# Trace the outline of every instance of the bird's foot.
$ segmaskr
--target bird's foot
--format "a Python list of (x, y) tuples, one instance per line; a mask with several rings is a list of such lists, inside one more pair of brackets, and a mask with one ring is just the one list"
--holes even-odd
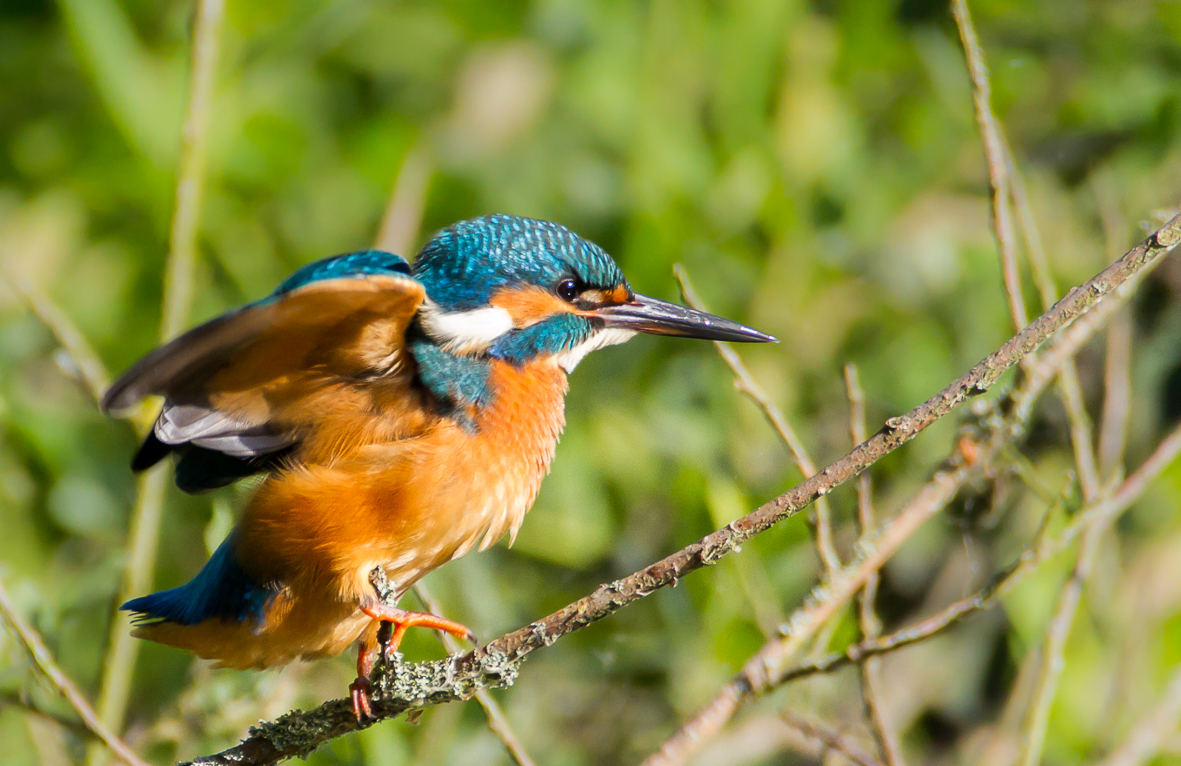
[(349, 686), (351, 701), (354, 715), (360, 725), (376, 719), (372, 710), (370, 693), (371, 683), (368, 678), (359, 676)]
[(373, 602), (361, 605), (361, 610), (372, 619), (392, 623), (393, 633), (388, 644), (390, 651), (396, 650), (405, 631), (410, 627), (425, 627), (443, 631), (478, 645), (478, 640), (473, 632), (467, 627), (459, 623), (428, 613), (410, 611), (386, 605), (379, 602)]

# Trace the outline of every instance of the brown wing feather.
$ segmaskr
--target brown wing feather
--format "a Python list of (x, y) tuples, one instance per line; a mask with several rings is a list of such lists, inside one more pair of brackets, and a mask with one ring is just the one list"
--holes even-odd
[[(316, 420), (319, 411), (310, 405), (325, 386), (334, 382), (364, 385), (366, 381), (395, 377), (407, 366), (404, 333), (425, 295), (421, 284), (409, 278), (382, 275), (314, 282), (268, 303), (255, 305), (210, 321), (145, 356), (109, 388), (102, 405), (105, 412), (122, 412), (147, 395), (162, 395), (172, 410), (184, 410), (162, 418), (155, 432), (168, 444), (188, 442), (236, 454), (250, 453), (252, 443), (265, 445), (259, 452), (289, 444)], [(231, 452), (237, 434), (239, 453)]]

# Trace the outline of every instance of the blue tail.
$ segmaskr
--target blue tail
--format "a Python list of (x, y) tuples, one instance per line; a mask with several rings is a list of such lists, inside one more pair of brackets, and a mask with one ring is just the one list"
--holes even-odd
[(278, 590), (274, 585), (257, 585), (236, 560), (234, 548), (235, 535), (231, 534), (222, 543), (199, 573), (185, 585), (131, 600), (120, 606), (121, 610), (135, 612), (134, 619), (138, 622), (152, 622), (167, 621), (185, 625), (193, 625), (211, 618), (240, 622), (252, 617), (259, 618), (269, 598)]

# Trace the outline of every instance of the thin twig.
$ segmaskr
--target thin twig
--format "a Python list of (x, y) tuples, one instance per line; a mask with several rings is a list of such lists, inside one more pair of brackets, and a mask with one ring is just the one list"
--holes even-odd
[[(1113, 319), (1107, 331), (1105, 359), (1105, 396), (1098, 449), (1100, 473), (1103, 482), (1108, 484), (1119, 479), (1123, 468), (1130, 414), (1130, 381), (1131, 348), (1133, 337), (1133, 322), (1130, 313), (1126, 310), (1118, 313)], [(1096, 180), (1094, 187), (1108, 251), (1115, 250), (1124, 225), (1118, 207), (1110, 196), (1104, 192), (1101, 184)]]
[[(528, 754), (500, 706), (487, 688), (480, 688), (475, 693), (476, 700), (484, 710), (489, 728), (502, 743), (517, 766), (535, 766), (535, 763)], [(420, 581), (413, 587), (416, 594), (429, 613), (442, 614), (441, 605), (433, 597), (424, 583)], [(453, 655), (462, 651), (462, 647), (452, 635), (444, 631), (436, 632), (448, 653)]]
[(18, 613), (2, 583), (0, 583), (0, 616), (10, 628), (42, 675), (75, 710), (87, 728), (97, 737), (120, 759), (130, 766), (147, 766), (146, 762), (138, 757), (123, 741), (104, 724), (69, 677), (62, 671), (37, 633)]
[(220, 31), (224, 14), (224, 0), (198, 0), (191, 58), (191, 78), (186, 115), (182, 131), (174, 212), (170, 234), (170, 244), (164, 283), (164, 295), (160, 331), (161, 343), (170, 340), (183, 330), (188, 321), (194, 290), (198, 225), (205, 172), (209, 128), (220, 41)]
[(78, 378), (95, 403), (100, 401), (109, 381), (105, 367), (84, 336), (70, 318), (43, 292), (29, 281), (5, 272), (4, 276), (12, 289), (21, 297), (32, 314), (38, 318), (53, 334), (58, 343), (69, 357), (76, 370)]
[[(669, 766), (682, 763), (729, 719), (744, 700), (766, 693), (791, 680), (831, 670), (925, 640), (971, 613), (987, 608), (997, 595), (1006, 591), (1036, 565), (1065, 548), (1091, 527), (1107, 527), (1136, 500), (1181, 452), (1181, 425), (1159, 443), (1157, 449), (1115, 493), (1084, 510), (1061, 534), (1022, 556), (1015, 567), (992, 585), (965, 600), (958, 601), (937, 615), (907, 629), (878, 640), (852, 645), (846, 652), (794, 665), (785, 663), (800, 646), (797, 633), (815, 625), (814, 613), (836, 608), (836, 602), (850, 598), (856, 587), (833, 586), (813, 593), (814, 600), (797, 611), (790, 623), (791, 631), (782, 641), (770, 643), (757, 652), (718, 696), (665, 743), (661, 750), (645, 761), (644, 766)], [(931, 505), (943, 500), (936, 485), (958, 486), (954, 478), (940, 473), (882, 533), (881, 541), (865, 558), (846, 567), (842, 583), (863, 581), (867, 570), (879, 568), (899, 543), (894, 528), (904, 522), (912, 531), (928, 517)], [(963, 474), (969, 469), (961, 468), (956, 474)]]
[[(844, 369), (844, 377), (850, 408), (850, 435), (854, 446), (867, 440), (867, 434), (864, 390), (861, 385), (857, 367), (853, 364), (847, 364)], [(863, 534), (873, 527), (875, 514), (872, 499), (872, 484), (870, 472), (863, 472), (859, 477), (857, 490), (859, 534)]]
[[(877, 547), (864, 552), (862, 558), (845, 568), (840, 577), (814, 592), (814, 599), (793, 616), (787, 637), (782, 641), (767, 645), (746, 663), (743, 669), (714, 700), (682, 727), (646, 762), (644, 766), (666, 766), (683, 763), (706, 739), (718, 731), (746, 699), (762, 693), (773, 685), (771, 681), (815, 628), (814, 615), (838, 609), (885, 559), (880, 556), (901, 545), (905, 538), (945, 504), (973, 473), (965, 467), (950, 474), (938, 473), (885, 530)], [(1066, 330), (1027, 372), (1020, 389), (1014, 392), (1007, 422), (994, 435), (993, 444), (986, 445), (974, 466), (987, 465), (1006, 441), (1022, 431), (1037, 398), (1064, 362), (1070, 359), (1112, 312), (1103, 305), (1109, 303), (1118, 306), (1127, 295), (1121, 288), (1113, 286), (1111, 290), (1100, 288), (1098, 294), (1115, 293), (1110, 301), (1100, 301), (1098, 307)], [(1074, 300), (1095, 290), (1092, 282), (1076, 289), (1016, 336), (1036, 327)], [(903, 523), (906, 527), (901, 536), (896, 533)], [(1181, 223), (1181, 215), (1172, 220)], [(880, 437), (882, 431), (866, 444)]]
[(932, 518), (952, 499), (970, 476), (972, 469), (962, 467), (951, 473), (938, 473), (890, 523), (872, 543), (863, 543), (861, 557), (844, 568), (831, 580), (817, 587), (808, 600), (783, 627), (784, 639), (767, 644), (744, 664), (742, 671), (724, 687), (721, 693), (678, 730), (657, 752), (644, 761), (644, 766), (665, 766), (684, 763), (700, 744), (720, 730), (746, 699), (762, 694), (777, 685), (782, 669), (807, 643), (811, 636), (846, 604), (919, 527)]
[(1060, 594), (1056, 609), (1048, 627), (1038, 674), (1026, 720), (1025, 733), (1021, 740), (1022, 753), (1020, 763), (1024, 766), (1035, 766), (1040, 762), (1051, 708), (1060, 677), (1065, 667), (1064, 651), (1078, 608), (1086, 578), (1089, 574), (1103, 534), (1107, 530), (1105, 525), (1093, 524), (1085, 530), (1075, 566)]
[[(812, 477), (818, 469), (808, 453), (806, 447), (784, 415), (758, 384), (730, 344), (715, 340), (714, 345), (734, 376), (736, 389), (748, 397), (757, 407), (788, 449), (805, 479)], [(820, 496), (815, 503), (816, 512), (813, 524), (818, 554), (826, 575), (839, 570), (841, 565), (833, 540), (830, 508), (826, 498)], [(686, 269), (680, 264), (675, 264), (673, 269), (684, 301), (693, 308), (705, 310), (704, 304), (695, 290)]]
[[(1076, 364), (1072, 358), (1061, 367), (1058, 377), (1058, 384), (1069, 421), (1076, 465), (1084, 497), (1098, 497), (1101, 483), (1094, 453), (1091, 423), (1085, 407)], [(1011, 150), (1006, 141), (1005, 146), (1008, 172), (1011, 182), (1011, 190), (1034, 279), (1044, 309), (1053, 305), (1058, 299), (1058, 288), (1050, 271), (1022, 177), (1016, 167)]]
[[(900, 746), (895, 733), (887, 720), (882, 702), (883, 692), (881, 687), (880, 660), (874, 656), (860, 664), (860, 676), (863, 707), (876, 743), (887, 766), (905, 766)], [(854, 444), (859, 444), (866, 439), (865, 398), (856, 365), (849, 364), (844, 367), (844, 376), (850, 407), (850, 434)], [(882, 627), (875, 611), (875, 601), (881, 574), (875, 571), (867, 578), (859, 596), (859, 623), (863, 641), (871, 641), (879, 637)], [(857, 488), (858, 508), (858, 534), (863, 539), (875, 526), (870, 471), (865, 471), (859, 477)]]
[(1021, 330), (1028, 320), (1022, 292), (1012, 216), (1009, 206), (1010, 188), (1002, 129), (991, 107), (991, 85), (982, 49), (970, 18), (966, 0), (953, 0), (952, 8), (964, 49), (971, 80), (976, 119), (981, 133), (988, 169), (993, 202), (992, 207), (994, 231), (1000, 250), (1003, 279), (1014, 329)]
[(1045, 537), (1047, 514), (1031, 545), (1021, 554), (1011, 567), (995, 576), (992, 581), (974, 594), (952, 603), (939, 612), (914, 624), (872, 641), (862, 641), (838, 652), (797, 664), (781, 673), (780, 684), (817, 674), (828, 673), (843, 667), (920, 643), (940, 634), (966, 617), (990, 607), (1042, 564), (1069, 548), (1079, 537), (1088, 525), (1101, 517), (1111, 521), (1142, 496), (1151, 483), (1181, 452), (1181, 426), (1162, 441), (1134, 477), (1127, 480), (1111, 498), (1081, 510), (1070, 524), (1052, 538)]
[(76, 718), (43, 707), (21, 690), (6, 690), (0, 692), (0, 711), (6, 706), (19, 707), (21, 710), (67, 729), (78, 736), (90, 739), (97, 739), (96, 735), (82, 722)]
[(1139, 766), (1151, 760), (1159, 751), (1168, 738), (1177, 732), (1181, 714), (1181, 668), (1177, 668), (1174, 672), (1155, 708), (1143, 717), (1127, 738), (1103, 761), (1101, 766)]
[(882, 764), (862, 747), (855, 738), (813, 719), (791, 711), (783, 711), (780, 715), (781, 720), (807, 737), (820, 743), (824, 749), (833, 751), (862, 766), (882, 766)]
[[(994, 231), (1001, 257), (1006, 293), (1011, 316), (1018, 329), (1024, 324), (1025, 316), (1014, 236), (1011, 200), (1020, 208), (1021, 225), (1044, 309), (1050, 307), (1057, 299), (1056, 290), (1046, 262), (1026, 192), (1001, 124), (992, 109), (990, 76), (966, 0), (953, 0), (953, 13), (961, 39), (971, 79), (974, 107), (988, 166), (992, 196)], [(1069, 418), (1078, 472), (1085, 499), (1092, 500), (1097, 497), (1100, 488), (1099, 477), (1096, 469), (1091, 425), (1084, 404), (1076, 368), (1072, 362), (1064, 365), (1059, 374), (1059, 384)]]
[[(1000, 137), (1003, 145), (1012, 198), (1017, 214), (1017, 220), (1030, 262), (1032, 275), (1038, 290), (1043, 312), (1057, 301), (1057, 286), (1050, 268), (1035, 219), (1022, 172), (1017, 168), (1011, 147), (1003, 133)], [(967, 21), (971, 21), (969, 14)]]
[[(1096, 522), (1086, 528), (1074, 568), (1060, 595), (1054, 615), (1049, 625), (1043, 654), (1026, 723), (1026, 734), (1022, 739), (1022, 765), (1036, 766), (1040, 761), (1052, 704), (1061, 674), (1065, 666), (1064, 652), (1077, 612), (1082, 593), (1108, 525)], [(1118, 318), (1127, 316), (1127, 311), (1116, 314), (1117, 321), (1108, 331), (1108, 348), (1105, 376), (1107, 382), (1101, 443), (1107, 445), (1111, 455), (1100, 464), (1105, 466), (1105, 475), (1114, 476), (1123, 460), (1123, 447), (1131, 411), (1129, 399), (1130, 328), (1124, 327), (1125, 337), (1114, 337), (1120, 332)]]
[[(757, 509), (700, 540), (631, 575), (599, 587), (593, 593), (540, 620), (500, 638), (467, 655), (429, 663), (397, 666), (382, 677), (389, 690), (374, 703), (378, 720), (401, 714), (408, 709), (463, 699), (478, 687), (511, 684), (520, 661), (531, 652), (593, 623), (703, 567), (714, 564), (749, 539), (793, 515), (821, 495), (825, 495), (916, 436), (968, 398), (986, 391), (1005, 373), (1062, 327), (1083, 325), (1092, 334), (1103, 322), (1087, 319), (1094, 314), (1110, 315), (1101, 309), (1107, 302), (1118, 302), (1124, 285), (1153, 265), (1181, 241), (1180, 214), (1116, 262), (1069, 295), (944, 390), (905, 415), (889, 419), (883, 429), (820, 472)], [(240, 745), (193, 763), (241, 766), (270, 763), (309, 752), (330, 739), (359, 728), (348, 701), (334, 699), (309, 712), (295, 711), (273, 722), (259, 724)], [(1038, 366), (1071, 358), (1089, 334), (1065, 332), (1039, 360)], [(930, 492), (944, 492), (958, 477), (939, 473)], [(1038, 390), (1032, 389), (1013, 402), (1014, 409), (1032, 408)], [(1022, 384), (1027, 387), (1046, 383), (1055, 373), (1053, 369), (1043, 374), (1030, 374)], [(882, 541), (890, 536), (896, 521), (883, 532)]]
[(410, 256), (420, 230), (427, 192), (433, 171), (432, 151), (428, 142), (424, 138), (406, 153), (395, 181), (394, 188), (382, 219), (375, 246), (380, 250)]
[[(1059, 299), (1058, 287), (1049, 266), (1023, 177), (1018, 168), (1010, 145), (1002, 133), (1001, 138), (1003, 144), (1012, 197), (1035, 284), (1038, 290), (1043, 310), (1047, 309)], [(1086, 411), (1076, 364), (1073, 359), (1063, 364), (1059, 373), (1058, 383), (1071, 427), (1071, 436), (1076, 465), (1084, 497), (1097, 498), (1101, 483), (1100, 471), (1096, 467), (1096, 461), (1092, 445), (1092, 432), (1090, 419)], [(965, 16), (966, 23), (971, 24), (970, 14)], [(1119, 251), (1116, 247), (1111, 247), (1112, 255)]]
[(1133, 324), (1131, 314), (1126, 310), (1117, 313), (1107, 331), (1106, 354), (1105, 397), (1099, 448), (1101, 475), (1105, 484), (1117, 479), (1121, 472), (1127, 442), (1128, 422), (1130, 407), (1130, 361), (1133, 332)]
[[(210, 118), (225, 0), (198, 0), (191, 60), (192, 71), (186, 115), (182, 134), (175, 203), (166, 271), (159, 337), (164, 342), (181, 332), (188, 320), (194, 289), (196, 245)], [(141, 475), (137, 488), (137, 498), (131, 522), (127, 568), (119, 594), (119, 603), (149, 589), (153, 580), (164, 495), (167, 484), (167, 466), (160, 465)], [(124, 721), (139, 644), (129, 633), (130, 622), (123, 613), (117, 611), (113, 617), (98, 706), (103, 721), (112, 729), (119, 730)], [(102, 760), (93, 750), (88, 762), (94, 766)]]

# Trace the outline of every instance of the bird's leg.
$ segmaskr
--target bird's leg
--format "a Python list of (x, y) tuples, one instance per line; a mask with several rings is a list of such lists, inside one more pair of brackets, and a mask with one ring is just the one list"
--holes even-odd
[(359, 643), (356, 680), (349, 687), (353, 711), (359, 723), (374, 718), (370, 698), (370, 677), (380, 648), (383, 658), (387, 658), (396, 651), (408, 627), (426, 627), (444, 631), (478, 645), (478, 640), (472, 631), (464, 625), (432, 614), (405, 610), (373, 600), (363, 602), (360, 606), (362, 612), (380, 623), (374, 638), (370, 639), (363, 638)]
[(375, 601), (363, 602), (360, 608), (367, 615), (375, 620), (393, 623), (393, 633), (390, 640), (390, 651), (396, 650), (406, 630), (410, 627), (425, 627), (444, 631), (478, 645), (478, 640), (472, 631), (464, 625), (432, 614), (405, 610)]
[(376, 660), (378, 645), (376, 641), (363, 638), (358, 642), (357, 678), (349, 686), (352, 707), (358, 723), (362, 723), (367, 719), (375, 718), (372, 711), (370, 696), (370, 677)]
[(393, 660), (395, 654), (395, 650), (391, 645), (393, 630), (393, 624), (384, 620), (379, 623), (376, 639), (380, 648), (382, 662), (388, 666)]

